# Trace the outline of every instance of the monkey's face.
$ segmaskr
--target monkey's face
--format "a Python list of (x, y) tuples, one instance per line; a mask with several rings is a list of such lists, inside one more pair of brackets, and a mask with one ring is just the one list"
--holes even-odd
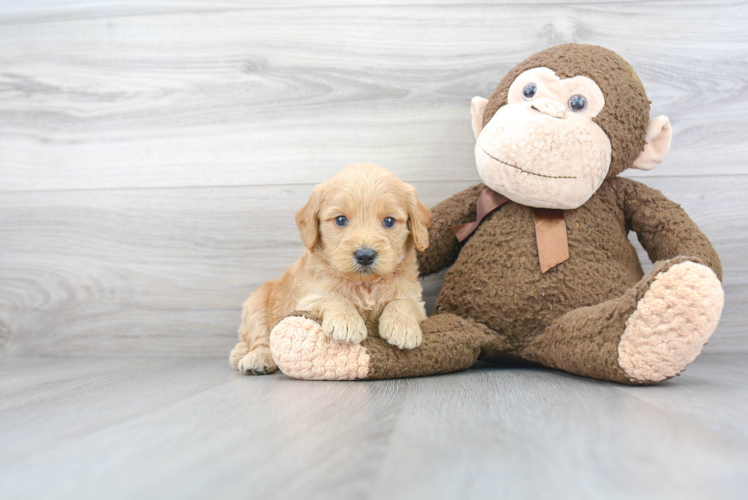
[(597, 190), (606, 176), (611, 163), (611, 144), (607, 134), (592, 120), (605, 106), (604, 95), (596, 83), (583, 75), (561, 80), (551, 69), (541, 67), (525, 71), (516, 78), (509, 88), (506, 105), (502, 106), (480, 132), (475, 147), (476, 162), (480, 178), (492, 189), (518, 203), (539, 208), (574, 209), (585, 203)]

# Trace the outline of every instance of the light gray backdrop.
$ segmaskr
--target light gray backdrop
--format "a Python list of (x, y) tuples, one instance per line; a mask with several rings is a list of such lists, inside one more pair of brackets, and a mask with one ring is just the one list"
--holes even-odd
[[(547, 46), (568, 42), (599, 44), (616, 50), (634, 66), (649, 92), (653, 114), (669, 115), (675, 130), (670, 157), (652, 172), (627, 172), (682, 204), (716, 246), (723, 260), (727, 308), (707, 352), (747, 352), (748, 245), (748, 142), (748, 7), (744, 1), (481, 2), (465, 5), (410, 0), (406, 6), (330, 1), (323, 7), (304, 1), (253, 2), (196, 0), (143, 2), (30, 0), (0, 3), (0, 353), (7, 355), (227, 355), (234, 342), (241, 302), (264, 281), (278, 276), (302, 251), (292, 216), (316, 185), (350, 162), (375, 161), (415, 185), (428, 206), (476, 182), (469, 108), (473, 95), (488, 96), (501, 77), (516, 63)], [(438, 276), (425, 283), (432, 303), (439, 284)]]

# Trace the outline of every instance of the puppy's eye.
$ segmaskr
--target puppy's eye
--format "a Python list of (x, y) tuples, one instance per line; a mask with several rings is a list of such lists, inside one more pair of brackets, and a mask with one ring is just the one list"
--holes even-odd
[(342, 227), (348, 226), (347, 225), (348, 222), (346, 217), (344, 216), (339, 216), (335, 218), (335, 222), (337, 226)]
[(395, 225), (396, 221), (394, 218), (390, 217), (386, 217), (383, 222), (383, 226), (386, 228), (391, 228)]

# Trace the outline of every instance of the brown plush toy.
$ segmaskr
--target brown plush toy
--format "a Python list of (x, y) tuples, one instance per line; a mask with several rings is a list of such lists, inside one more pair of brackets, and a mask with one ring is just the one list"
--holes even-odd
[[(721, 263), (711, 243), (679, 206), (645, 185), (616, 175), (628, 168), (651, 169), (666, 157), (672, 132), (667, 117), (649, 118), (649, 102), (639, 79), (627, 62), (610, 50), (589, 45), (570, 44), (549, 48), (523, 61), (506, 75), (489, 99), (473, 98), (472, 107), (478, 172), (483, 182), (439, 203), (432, 211), (428, 248), (418, 256), (421, 275), (429, 275), (450, 266), (436, 304), (436, 314), (422, 323), (423, 339), (421, 347), (403, 351), (372, 335), (360, 344), (340, 344), (324, 336), (317, 321), (302, 312), (279, 322), (271, 336), (271, 353), (282, 371), (292, 377), (306, 379), (374, 379), (437, 374), (466, 369), (476, 361), (525, 360), (584, 376), (630, 384), (651, 384), (676, 376), (693, 361), (716, 328), (724, 302)], [(633, 229), (655, 266), (645, 275), (627, 233)]]

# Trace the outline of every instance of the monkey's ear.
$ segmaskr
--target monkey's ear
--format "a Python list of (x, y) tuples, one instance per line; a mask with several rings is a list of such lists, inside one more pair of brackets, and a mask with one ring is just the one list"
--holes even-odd
[(427, 206), (422, 203), (418, 198), (416, 190), (413, 188), (410, 189), (410, 198), (407, 204), (408, 220), (408, 226), (415, 246), (418, 251), (423, 251), (429, 246), (428, 227), (430, 220), (430, 212)]
[(476, 141), (483, 128), (483, 116), (488, 100), (478, 96), (474, 96), (471, 101), (472, 127)]
[(295, 218), (302, 242), (307, 249), (313, 253), (318, 241), (319, 229), (319, 223), (318, 219), (321, 200), (321, 190), (319, 185), (313, 192), (310, 198), (306, 204), (296, 212)]
[(672, 138), (672, 129), (669, 119), (665, 116), (658, 116), (650, 121), (647, 130), (645, 138), (646, 143), (644, 149), (638, 156), (634, 162), (633, 167), (642, 170), (650, 170), (663, 161), (669, 150)]

